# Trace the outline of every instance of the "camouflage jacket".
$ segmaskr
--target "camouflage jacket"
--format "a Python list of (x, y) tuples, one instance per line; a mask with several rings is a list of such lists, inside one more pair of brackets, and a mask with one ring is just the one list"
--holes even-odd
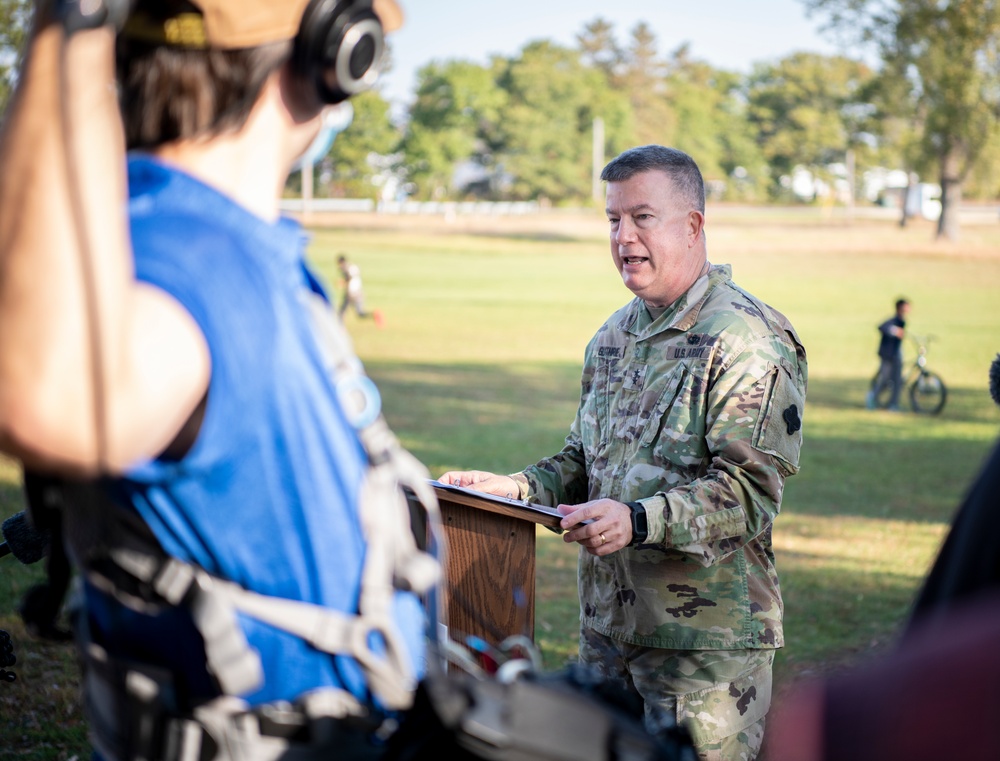
[(573, 504), (604, 498), (644, 504), (650, 532), (645, 543), (599, 558), (580, 550), (579, 588), (582, 623), (606, 635), (635, 645), (673, 649), (777, 648), (783, 646), (782, 603), (771, 541), (772, 523), (779, 512), (784, 479), (798, 470), (807, 375), (806, 354), (793, 327), (784, 316), (732, 283), (729, 265), (716, 266), (655, 321), (638, 297), (610, 317), (587, 345), (578, 412), (562, 451), (517, 475), (524, 496), (546, 505)]

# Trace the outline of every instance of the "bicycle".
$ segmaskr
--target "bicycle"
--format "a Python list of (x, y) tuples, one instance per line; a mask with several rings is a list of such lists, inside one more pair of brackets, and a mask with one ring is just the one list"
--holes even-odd
[[(948, 390), (941, 376), (927, 367), (928, 346), (935, 336), (912, 336), (910, 339), (916, 347), (916, 356), (913, 364), (904, 378), (902, 389), (906, 389), (912, 410), (918, 414), (937, 415), (942, 411), (947, 400)], [(879, 409), (888, 409), (892, 392), (891, 385), (886, 384), (879, 387), (875, 385), (874, 392), (875, 407)]]

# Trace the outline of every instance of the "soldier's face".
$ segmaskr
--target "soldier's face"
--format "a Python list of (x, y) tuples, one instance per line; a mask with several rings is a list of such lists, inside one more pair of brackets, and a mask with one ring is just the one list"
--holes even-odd
[(651, 306), (667, 307), (687, 290), (700, 273), (705, 259), (704, 248), (700, 244), (704, 216), (674, 191), (673, 184), (666, 174), (657, 169), (635, 175), (624, 182), (608, 182), (606, 196), (606, 211), (610, 224), (610, 244), (612, 257), (626, 287)]

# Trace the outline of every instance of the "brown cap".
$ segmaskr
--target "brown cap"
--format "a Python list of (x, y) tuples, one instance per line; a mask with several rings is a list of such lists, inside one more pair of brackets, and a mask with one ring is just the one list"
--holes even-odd
[(373, 10), (378, 15), (383, 28), (386, 33), (395, 31), (402, 27), (404, 20), (404, 16), (402, 10), (396, 0), (373, 0)]
[[(294, 38), (299, 30), (301, 19), (310, 0), (189, 0), (202, 12), (205, 40), (209, 46), (224, 49), (254, 47), (260, 45)], [(402, 25), (403, 14), (396, 0), (373, 0), (372, 5), (386, 32), (394, 31)]]

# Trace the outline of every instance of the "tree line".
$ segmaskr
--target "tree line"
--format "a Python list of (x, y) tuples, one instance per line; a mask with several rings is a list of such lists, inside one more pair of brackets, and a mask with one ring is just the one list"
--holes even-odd
[[(485, 64), (456, 59), (435, 60), (418, 70), (415, 90), (404, 112), (396, 114), (378, 89), (353, 99), (355, 118), (346, 138), (338, 139), (311, 175), (316, 196), (430, 200), (533, 200), (556, 205), (588, 203), (595, 195), (594, 166), (631, 146), (655, 142), (680, 148), (700, 162), (712, 199), (755, 203), (799, 201), (791, 178), (803, 171), (825, 188), (837, 188), (847, 199), (861, 199), (864, 177), (881, 168), (896, 169), (942, 186), (942, 210), (936, 234), (952, 239), (958, 236), (957, 210), (963, 198), (993, 199), (1000, 195), (1000, 9), (994, 0), (802, 0), (809, 14), (824, 20), (826, 29), (867, 59), (799, 52), (780, 59), (755, 63), (749, 73), (730, 72), (693, 57), (687, 44), (662, 55), (652, 28), (642, 21), (623, 33), (600, 16), (582, 27), (570, 47), (540, 37), (510, 56), (495, 55)], [(0, 0), (0, 98), (7, 99), (16, 74), (29, 1)], [(300, 192), (301, 175), (294, 175), (288, 192)]]

